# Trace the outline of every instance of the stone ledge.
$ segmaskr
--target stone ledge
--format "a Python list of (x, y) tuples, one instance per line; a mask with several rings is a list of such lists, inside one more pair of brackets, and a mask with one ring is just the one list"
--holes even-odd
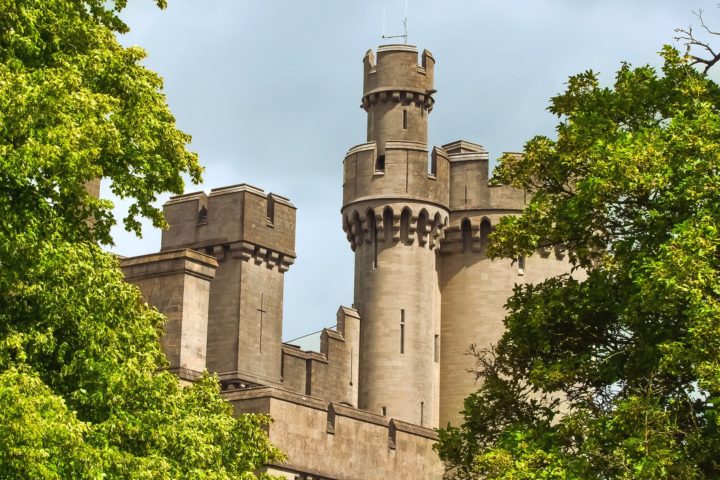
[(340, 306), (339, 308), (341, 309), (346, 316), (353, 317), (359, 319), (361, 318), (358, 311), (356, 309), (344, 306)]
[(201, 372), (181, 367), (176, 367), (172, 368), (162, 369), (165, 371), (172, 373), (177, 376), (182, 380), (185, 380), (190, 382), (194, 382), (198, 380), (202, 377), (204, 372)]
[(391, 419), (390, 423), (393, 425), (396, 430), (406, 433), (427, 438), (435, 441), (439, 438), (435, 430), (395, 419)]
[(332, 409), (336, 417), (345, 417), (385, 427), (389, 426), (391, 420), (384, 416), (338, 403), (331, 402), (327, 408)]
[(464, 140), (459, 140), (442, 145), (442, 148), (446, 150), (451, 156), (460, 155), (468, 153), (477, 154), (488, 154), (487, 150), (482, 145), (471, 142)]
[(382, 45), (378, 47), (377, 52), (399, 51), (418, 52), (417, 46), (405, 44), (385, 44), (387, 45)]
[(266, 195), (263, 189), (244, 183), (232, 185), (215, 188), (210, 190), (210, 196), (215, 196), (232, 193), (239, 192), (245, 192), (252, 193), (259, 196), (265, 197)]
[(325, 334), (330, 338), (340, 341), (345, 342), (345, 338), (340, 332), (326, 328), (324, 328), (322, 334), (320, 335)]
[(374, 141), (369, 142), (357, 145), (349, 149), (344, 157), (347, 157), (353, 154), (363, 151), (376, 150), (376, 142)]
[(215, 276), (215, 271), (218, 266), (217, 260), (213, 257), (187, 248), (163, 251), (158, 253), (120, 259), (120, 266), (127, 280), (135, 280), (143, 278), (154, 277), (177, 274), (187, 274), (211, 281)]
[(407, 141), (386, 141), (385, 146), (386, 151), (395, 149), (406, 150), (415, 150), (424, 152), (428, 152), (427, 144), (421, 142)]
[(290, 344), (282, 344), (282, 353), (299, 358), (307, 360), (311, 359), (317, 361), (324, 363), (328, 363), (327, 357), (323, 354), (318, 352), (301, 350), (301, 349)]
[(307, 395), (303, 395), (272, 387), (259, 387), (241, 390), (222, 392), (222, 395), (225, 400), (230, 402), (264, 398), (272, 398), (307, 407), (323, 411), (327, 411), (327, 405), (323, 401)]
[(163, 205), (170, 205), (200, 199), (206, 199), (207, 196), (204, 191), (199, 191), (195, 192), (192, 192), (180, 195), (173, 196)]

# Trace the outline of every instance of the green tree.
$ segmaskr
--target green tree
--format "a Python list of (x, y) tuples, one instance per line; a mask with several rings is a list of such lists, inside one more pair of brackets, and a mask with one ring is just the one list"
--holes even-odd
[(268, 442), (266, 417), (250, 415), (233, 418), (230, 405), (220, 399), (218, 379), (207, 375), (191, 387), (182, 387), (175, 376), (157, 369), (167, 364), (157, 339), (165, 318), (142, 302), (138, 289), (124, 282), (115, 257), (103, 251), (96, 242), (111, 243), (112, 203), (88, 196), (83, 184), (103, 176), (115, 194), (135, 201), (124, 221), (126, 228), (140, 233), (139, 217), (150, 218), (157, 227), (165, 225), (160, 211), (152, 205), (161, 192), (182, 193), (184, 174), (196, 183), (202, 174), (195, 155), (185, 150), (190, 137), (178, 130), (163, 96), (161, 78), (141, 65), (143, 50), (121, 47), (115, 36), (128, 30), (118, 16), (125, 2), (97, 0), (0, 0), (0, 478), (256, 478), (254, 472), (267, 462), (282, 460), (282, 454)]
[(683, 479), (720, 477), (720, 109), (720, 87), (675, 49), (662, 49), (663, 69), (622, 65), (611, 88), (601, 86), (595, 73), (588, 71), (570, 78), (565, 92), (553, 98), (549, 110), (560, 118), (556, 141), (539, 135), (526, 143), (524, 156), (503, 156), (494, 179), (534, 193), (522, 216), (503, 218), (493, 235), (490, 250), (492, 256), (511, 258), (533, 254), (538, 247), (566, 247), (573, 268), (588, 275), (554, 277), (536, 285), (517, 286), (507, 303), (506, 332), (497, 345), (476, 352), (481, 388), (465, 400), (463, 425), (442, 430), (437, 448), (455, 478), (540, 479)]

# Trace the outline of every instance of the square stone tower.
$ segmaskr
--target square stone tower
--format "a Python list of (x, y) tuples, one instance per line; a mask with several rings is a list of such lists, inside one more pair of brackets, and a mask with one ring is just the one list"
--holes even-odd
[(200, 192), (174, 197), (164, 205), (164, 215), (171, 228), (163, 232), (161, 251), (189, 248), (203, 252), (214, 257), (219, 265), (210, 284), (207, 338), (207, 369), (217, 373), (223, 383), (281, 385), (281, 352), (284, 273), (294, 261), (295, 223), (296, 209), (286, 198), (268, 193), (246, 184), (212, 189), (210, 195)]

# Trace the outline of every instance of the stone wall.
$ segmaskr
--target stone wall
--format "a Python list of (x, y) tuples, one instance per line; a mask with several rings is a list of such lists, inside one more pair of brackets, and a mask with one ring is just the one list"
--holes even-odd
[(359, 337), (360, 319), (356, 310), (341, 306), (337, 314), (337, 330), (324, 329), (321, 335), (320, 352), (308, 352), (287, 344), (283, 344), (282, 369), (282, 387), (290, 391), (334, 402), (358, 406)]
[(268, 466), (268, 472), (290, 479), (307, 478), (322, 480), (351, 479), (436, 480), (442, 477), (443, 466), (432, 447), (436, 440), (435, 431), (335, 403), (327, 403), (310, 397), (266, 387), (224, 393), (224, 398), (232, 404), (236, 413), (269, 413), (274, 420), (268, 430), (271, 441), (288, 455), (288, 460), (283, 464)]
[(473, 372), (476, 358), (467, 354), (472, 344), (483, 350), (498, 342), (504, 331), (503, 320), (507, 313), (504, 307), (516, 284), (541, 282), (546, 278), (569, 272), (570, 266), (561, 254), (538, 254), (528, 258), (490, 260), (485, 253), (493, 230), (503, 216), (520, 214), (530, 197), (525, 192), (508, 186), (488, 185), (489, 174), (488, 153), (482, 146), (464, 141), (457, 141), (443, 147), (449, 152), (450, 166), (450, 220), (441, 243), (440, 270), (441, 307), (440, 425), (445, 426), (449, 422), (456, 425), (460, 423), (464, 399), (478, 388)]
[(191, 379), (206, 369), (206, 340), (207, 336), (210, 283), (214, 277), (218, 264), (214, 258), (188, 249), (182, 249), (135, 257), (121, 260), (121, 268), (127, 280), (139, 287), (146, 302), (158, 308), (167, 318), (160, 341), (169, 362), (169, 367), (183, 378)]

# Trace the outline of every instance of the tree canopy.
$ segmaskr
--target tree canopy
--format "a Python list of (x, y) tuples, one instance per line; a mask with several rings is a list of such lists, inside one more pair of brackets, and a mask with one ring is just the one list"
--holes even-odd
[(476, 350), (480, 389), (465, 400), (463, 425), (441, 430), (438, 451), (455, 478), (621, 479), (716, 478), (720, 475), (720, 145), (720, 86), (690, 65), (692, 59), (667, 46), (661, 52), (662, 68), (621, 66), (611, 87), (602, 86), (591, 70), (569, 78), (566, 91), (551, 99), (550, 111), (559, 117), (556, 140), (539, 135), (526, 143), (524, 156), (503, 156), (495, 172), (495, 181), (533, 192), (533, 198), (521, 216), (503, 218), (491, 238), (490, 253), (496, 257), (514, 258), (533, 254), (538, 247), (565, 247), (573, 267), (586, 275), (556, 277), (539, 284), (518, 286), (507, 303), (506, 332), (495, 347)]
[(119, 45), (116, 36), (128, 30), (118, 15), (126, 2), (95, 0), (0, 0), (0, 293), (0, 478), (255, 478), (254, 472), (267, 462), (282, 460), (282, 454), (269, 443), (265, 430), (269, 418), (247, 414), (234, 419), (230, 406), (220, 398), (218, 379), (207, 375), (191, 386), (182, 387), (176, 377), (160, 368), (167, 363), (157, 340), (165, 318), (144, 303), (137, 289), (124, 281), (116, 259), (97, 246), (97, 242), (111, 243), (112, 203), (89, 196), (84, 185), (94, 179), (104, 177), (116, 195), (134, 200), (124, 226), (140, 234), (139, 217), (149, 218), (157, 226), (165, 225), (161, 213), (153, 204), (161, 192), (183, 193), (183, 175), (198, 182), (201, 172), (196, 156), (185, 148), (191, 137), (178, 130), (164, 99), (161, 78), (141, 64), (144, 51)]

